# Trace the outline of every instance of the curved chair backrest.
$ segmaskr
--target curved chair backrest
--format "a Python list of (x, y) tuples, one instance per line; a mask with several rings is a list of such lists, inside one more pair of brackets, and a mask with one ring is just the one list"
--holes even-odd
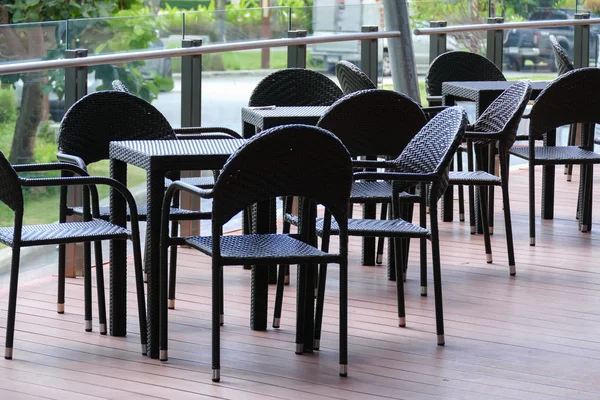
[(574, 123), (600, 123), (600, 72), (599, 68), (580, 68), (566, 73), (560, 76), (548, 85), (537, 98), (530, 112), (529, 136), (536, 139), (545, 133), (549, 132), (560, 126), (570, 125)]
[(109, 142), (119, 140), (160, 139), (175, 139), (176, 137), (170, 125), (163, 115), (154, 106), (142, 99), (129, 93), (120, 91), (100, 91), (86, 95), (71, 106), (64, 116), (59, 128), (58, 147), (62, 153), (78, 156), (87, 164), (109, 158)]
[(340, 140), (329, 132), (321, 128), (303, 125), (286, 125), (265, 130), (251, 139), (229, 158), (214, 186), (212, 216), (214, 226), (225, 223), (243, 209), (260, 201), (281, 196), (297, 196), (309, 198), (327, 207), (338, 221), (345, 215), (352, 179), (352, 164), (348, 152)]
[(352, 63), (341, 59), (336, 65), (336, 74), (344, 95), (347, 95), (357, 91), (371, 89), (377, 89), (377, 86), (373, 82), (362, 70)]
[(422, 108), (410, 98), (395, 91), (373, 89), (356, 92), (345, 96), (332, 105), (320, 119), (317, 125), (334, 133), (346, 146), (352, 157), (365, 156), (384, 156), (397, 157), (418, 131), (426, 124), (427, 120)]
[(450, 81), (507, 81), (499, 68), (493, 63), (485, 57), (475, 53), (460, 51), (450, 51), (442, 54), (435, 58), (431, 64), (425, 79), (425, 83), (427, 94), (431, 96), (438, 96), (442, 95), (442, 83)]
[(10, 163), (2, 152), (0, 152), (0, 201), (4, 203), (14, 211), (17, 212), (22, 212), (23, 208), (23, 196), (18, 175)]
[(461, 107), (455, 106), (446, 109), (439, 113), (426, 124), (414, 137), (395, 161), (398, 171), (426, 175), (437, 175), (437, 179), (432, 184), (430, 195), (432, 199), (437, 201), (447, 188), (449, 175), (448, 169), (451, 161), (462, 140), (466, 126), (468, 122), (465, 110)]
[(575, 69), (574, 65), (570, 61), (566, 52), (559, 43), (554, 35), (550, 35), (549, 39), (552, 46), (555, 58), (555, 62), (558, 72), (558, 76), (562, 75), (567, 72)]
[(272, 73), (268, 75), (259, 82), (251, 94), (249, 102), (249, 106), (265, 106), (269, 105), (282, 106), (329, 106), (344, 95), (341, 90), (331, 79), (326, 76), (315, 71), (299, 68), (287, 68)]
[(473, 125), (473, 130), (477, 132), (502, 132), (501, 146), (500, 151), (505, 155), (512, 146), (516, 138), (519, 124), (530, 97), (532, 89), (530, 81), (520, 81), (515, 83), (508, 88), (484, 111)]

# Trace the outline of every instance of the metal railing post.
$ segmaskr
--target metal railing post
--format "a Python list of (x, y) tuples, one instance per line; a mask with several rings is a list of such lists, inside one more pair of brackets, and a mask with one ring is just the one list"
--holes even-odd
[[(363, 71), (375, 84), (377, 84), (378, 78), (378, 67), (379, 63), (378, 56), (378, 40), (376, 39), (361, 40), (361, 62), (360, 66)], [(361, 26), (361, 32), (378, 32), (378, 26)]]
[[(496, 30), (491, 30), (487, 31), (487, 44), (486, 57), (491, 61), (501, 70), (503, 66), (503, 30), (498, 29)], [(504, 17), (494, 17), (492, 18), (488, 18), (487, 23), (490, 24), (500, 24), (504, 23)]]
[[(305, 43), (300, 45), (292, 45), (288, 46), (288, 53), (287, 62), (288, 68), (306, 68), (306, 47)], [(307, 30), (290, 30), (287, 34), (287, 38), (298, 38), (307, 36)]]
[[(574, 64), (575, 68), (579, 68), (588, 67), (589, 63), (590, 31), (590, 25), (580, 25), (574, 27)], [(590, 19), (590, 13), (579, 13), (574, 15), (575, 19)]]
[[(81, 67), (65, 68), (65, 111), (73, 105), (78, 100), (87, 94), (87, 84), (88, 66), (79, 66)], [(70, 244), (66, 245), (65, 272), (66, 276), (72, 278), (83, 275), (84, 254), (82, 242), (77, 244)], [(82, 206), (82, 202), (80, 189), (70, 186), (67, 190), (67, 206), (71, 207)], [(88, 53), (88, 49), (65, 50), (65, 58), (69, 59), (87, 57)], [(77, 218), (73, 216), (68, 216), (67, 221), (72, 222)]]
[[(430, 37), (430, 42), (429, 61), (430, 63), (437, 57), (447, 51), (446, 41), (447, 35), (445, 34), (432, 34)], [(430, 21), (430, 27), (434, 28), (443, 27), (447, 27), (447, 21)]]
[[(181, 89), (181, 127), (201, 126), (201, 100), (202, 78), (202, 54), (182, 57)], [(200, 220), (194, 221), (180, 221), (179, 225), (182, 236), (195, 236), (200, 235)], [(200, 210), (201, 203), (198, 197), (185, 192), (181, 192), (180, 197), (180, 203), (182, 208), (192, 210)], [(182, 48), (198, 47), (202, 45), (202, 39), (184, 39), (182, 42)], [(181, 171), (181, 177), (189, 177), (200, 176), (200, 171)]]

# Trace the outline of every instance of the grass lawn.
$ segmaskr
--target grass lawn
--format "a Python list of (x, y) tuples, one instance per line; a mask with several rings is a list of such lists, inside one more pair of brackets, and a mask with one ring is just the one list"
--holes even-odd
[[(261, 69), (261, 50), (249, 50), (245, 51), (229, 52), (217, 54), (207, 54), (202, 57), (203, 70), (208, 71), (219, 71), (252, 70)], [(276, 48), (270, 50), (270, 69), (282, 69), (287, 67), (287, 50), (283, 48)], [(181, 57), (172, 57), (173, 72), (177, 73), (181, 72)], [(307, 64), (310, 60), (310, 52), (307, 52)]]

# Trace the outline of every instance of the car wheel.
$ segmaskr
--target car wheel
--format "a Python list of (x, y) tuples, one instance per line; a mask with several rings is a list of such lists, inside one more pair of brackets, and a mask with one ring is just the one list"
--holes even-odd
[(391, 76), (391, 64), (389, 54), (387, 51), (383, 53), (382, 68), (382, 75), (385, 76)]

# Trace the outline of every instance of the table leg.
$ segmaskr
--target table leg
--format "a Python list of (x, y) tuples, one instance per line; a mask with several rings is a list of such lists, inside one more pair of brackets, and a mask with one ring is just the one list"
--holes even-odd
[[(250, 326), (252, 330), (267, 330), (268, 297), (268, 283), (269, 267), (265, 265), (256, 265), (252, 266), (251, 283), (251, 317)], [(267, 233), (271, 232), (271, 224), (270, 217), (271, 207), (270, 201), (263, 201), (252, 207), (253, 211), (253, 221), (254, 233)]]
[[(302, 265), (298, 268), (297, 309), (296, 353), (309, 353), (313, 352), (314, 342), (314, 304), (315, 284), (317, 269), (317, 264)], [(317, 213), (316, 204), (312, 201), (307, 201), (301, 200), (299, 206), (299, 210), (300, 234), (305, 238), (314, 246), (316, 245), (315, 222)]]
[[(442, 221), (447, 222), (453, 221), (453, 186), (449, 184), (442, 197), (441, 213), (441, 217)], [(449, 106), (453, 106), (456, 104), (456, 100), (454, 96), (444, 95), (443, 98), (443, 105)], [(449, 167), (452, 169), (452, 166)]]
[[(127, 249), (127, 242), (123, 240), (110, 240), (110, 335), (115, 336), (126, 336), (127, 326), (127, 267), (126, 263)], [(126, 226), (126, 206), (125, 201), (121, 195), (112, 188), (110, 192), (111, 223), (122, 226)], [(111, 177), (125, 184), (127, 180), (126, 171), (126, 164), (120, 161), (110, 160), (110, 167)]]
[(152, 358), (159, 358), (159, 336), (160, 290), (159, 286), (160, 282), (160, 253), (159, 249), (160, 233), (161, 206), (164, 193), (164, 171), (149, 171), (147, 174), (147, 215), (145, 257), (144, 262), (148, 276), (147, 281), (147, 312), (148, 334), (148, 355)]

